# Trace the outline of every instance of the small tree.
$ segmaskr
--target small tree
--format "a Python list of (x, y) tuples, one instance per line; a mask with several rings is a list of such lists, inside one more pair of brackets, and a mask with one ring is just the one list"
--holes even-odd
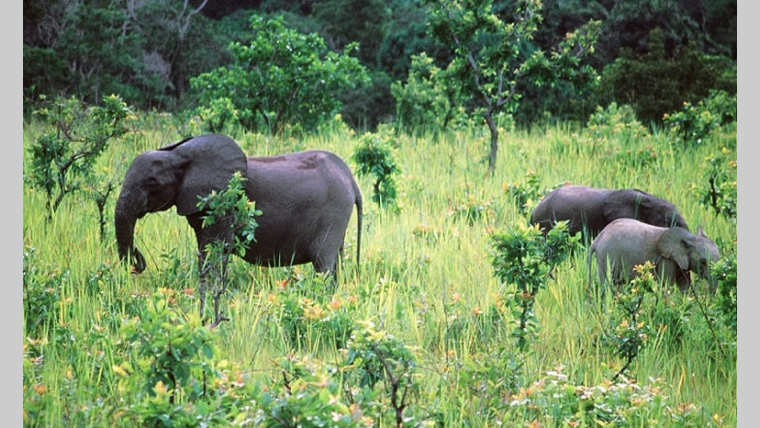
[(396, 202), (396, 191), (394, 175), (401, 171), (392, 156), (392, 150), (388, 141), (388, 137), (380, 133), (368, 133), (362, 137), (359, 144), (354, 150), (352, 158), (359, 166), (358, 174), (363, 176), (371, 174), (375, 176), (375, 181), (373, 185), (373, 190), (372, 200), (382, 206), (387, 206), (397, 209)]
[(230, 99), (238, 111), (241, 124), (249, 129), (256, 129), (258, 120), (262, 120), (270, 132), (277, 134), (281, 133), (286, 123), (299, 122), (304, 129), (312, 130), (339, 111), (341, 104), (337, 97), (339, 92), (356, 87), (369, 81), (367, 71), (356, 58), (349, 56), (358, 46), (354, 43), (347, 45), (342, 54), (328, 51), (323, 39), (317, 34), (302, 34), (286, 27), (282, 17), (267, 19), (260, 16), (251, 16), (251, 31), (256, 34), (250, 44), (231, 42), (229, 49), (233, 57), (233, 64), (191, 78), (191, 86), (199, 92), (201, 103), (208, 105), (215, 100), (226, 97)]
[[(227, 319), (222, 314), (219, 307), (220, 298), (226, 289), (226, 275), (227, 255), (231, 253), (244, 256), (251, 243), (255, 241), (255, 229), (259, 226), (254, 217), (261, 215), (261, 211), (255, 209), (255, 202), (248, 199), (243, 186), (244, 179), (238, 171), (228, 181), (228, 187), (220, 192), (213, 191), (205, 197), (201, 197), (197, 205), (204, 213), (202, 226), (206, 228), (216, 224), (229, 225), (229, 230), (222, 231), (222, 238), (202, 249), (206, 254), (203, 265), (199, 266), (201, 281), (199, 293), (201, 301), (200, 312), (202, 317), (205, 307), (205, 277), (208, 272), (212, 272), (215, 322), (211, 326), (215, 326)], [(222, 239), (226, 235), (232, 236), (229, 240)]]
[(96, 172), (89, 175), (83, 187), (84, 192), (94, 203), (98, 211), (98, 223), (101, 242), (105, 242), (105, 226), (106, 222), (105, 211), (105, 207), (113, 191), (117, 189), (119, 182), (119, 178), (109, 174), (109, 168), (105, 168), (103, 172)]
[(470, 94), (475, 107), (473, 115), (482, 115), (491, 135), (488, 167), (490, 174), (494, 172), (498, 147), (498, 129), (494, 117), (501, 112), (514, 112), (519, 104), (520, 95), (516, 93), (517, 83), (526, 80), (538, 86), (551, 85), (558, 79), (567, 80), (577, 80), (582, 75), (596, 74), (589, 65), (580, 66), (580, 60), (585, 54), (592, 52), (599, 26), (599, 21), (591, 21), (566, 37), (549, 56), (531, 42), (541, 21), (541, 0), (518, 0), (510, 23), (493, 13), (493, 0), (425, 0), (432, 8), (430, 27), (433, 36), (443, 43), (454, 47), (454, 58), (448, 66), (448, 71), (456, 77), (465, 94)]
[(460, 96), (459, 87), (449, 82), (450, 78), (445, 71), (435, 65), (432, 58), (423, 53), (411, 56), (411, 66), (405, 83), (395, 82), (391, 85), (391, 93), (396, 102), (396, 128), (419, 136), (427, 130), (433, 130), (436, 134), (446, 130), (450, 124), (459, 115)]
[(96, 161), (111, 139), (119, 137), (127, 132), (125, 121), (131, 111), (118, 95), (111, 95), (103, 98), (103, 105), (86, 108), (78, 99), (57, 97), (50, 102), (42, 95), (43, 106), (34, 112), (52, 128), (42, 134), (31, 146), (31, 169), (30, 178), (33, 186), (42, 189), (47, 197), (46, 206), (50, 220), (66, 195), (80, 188), (83, 180), (91, 175)]
[(518, 347), (522, 352), (534, 338), (538, 328), (538, 323), (533, 308), (536, 296), (546, 285), (553, 269), (568, 256), (580, 241), (580, 233), (570, 237), (567, 227), (567, 221), (560, 222), (544, 236), (536, 224), (530, 227), (520, 226), (504, 233), (492, 235), (493, 254), (492, 265), (499, 280), (505, 287), (506, 296), (512, 306), (517, 325), (513, 333)]

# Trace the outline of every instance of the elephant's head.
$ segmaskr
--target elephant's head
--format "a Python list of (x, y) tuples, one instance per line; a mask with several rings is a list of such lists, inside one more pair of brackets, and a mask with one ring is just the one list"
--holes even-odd
[(659, 253), (663, 258), (671, 260), (676, 263), (682, 271), (692, 271), (704, 278), (709, 279), (709, 263), (716, 261), (720, 258), (720, 253), (716, 244), (705, 235), (700, 226), (696, 235), (689, 232), (683, 228), (675, 227), (669, 229), (662, 234), (657, 243), (657, 249)]
[(684, 219), (672, 203), (643, 191), (635, 189), (623, 189), (612, 192), (606, 201), (603, 208), (605, 217), (610, 221), (619, 218), (632, 218), (637, 219), (645, 223), (662, 227), (678, 227), (689, 230), (688, 226)]
[(221, 135), (205, 135), (184, 140), (157, 150), (142, 153), (135, 158), (126, 173), (120, 194), (116, 204), (114, 217), (118, 252), (121, 260), (130, 259), (136, 273), (142, 272), (146, 266), (144, 258), (134, 245), (134, 228), (136, 220), (151, 212), (162, 211), (176, 205), (178, 214), (186, 216), (198, 212), (197, 206), (198, 196), (205, 196), (213, 190), (220, 190), (226, 187), (228, 181), (235, 171), (240, 171), (246, 176), (247, 167), (245, 154), (231, 138)]

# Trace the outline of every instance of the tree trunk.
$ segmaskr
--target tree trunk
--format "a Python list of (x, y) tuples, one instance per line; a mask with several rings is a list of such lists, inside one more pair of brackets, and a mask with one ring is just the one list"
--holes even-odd
[(494, 123), (492, 115), (490, 111), (486, 111), (484, 114), (484, 117), (488, 125), (491, 137), (489, 159), (488, 171), (491, 176), (493, 176), (495, 171), (496, 162), (498, 147), (498, 129)]

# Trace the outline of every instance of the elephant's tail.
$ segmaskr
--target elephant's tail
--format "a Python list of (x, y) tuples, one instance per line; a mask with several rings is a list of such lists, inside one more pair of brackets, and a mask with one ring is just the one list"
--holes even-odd
[(362, 229), (363, 207), (363, 201), (361, 192), (355, 180), (352, 180), (355, 194), (355, 203), (357, 210), (357, 240), (356, 259), (356, 263), (357, 275), (360, 274), (360, 259), (361, 237)]

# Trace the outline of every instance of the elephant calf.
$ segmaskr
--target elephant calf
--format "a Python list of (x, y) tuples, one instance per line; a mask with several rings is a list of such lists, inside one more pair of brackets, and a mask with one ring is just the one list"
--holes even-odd
[(614, 283), (625, 282), (633, 276), (633, 266), (650, 261), (655, 265), (655, 275), (670, 283), (675, 282), (681, 291), (686, 291), (691, 283), (689, 271), (692, 271), (705, 278), (709, 275), (708, 264), (721, 258), (717, 245), (705, 235), (700, 227), (696, 235), (679, 226), (670, 228), (654, 226), (632, 219), (617, 219), (604, 228), (591, 244), (587, 260), (589, 280), (591, 283), (591, 260), (595, 252), (596, 254), (599, 276), (602, 283), (606, 282), (608, 265), (611, 270), (610, 276)]
[[(359, 262), (362, 215), (362, 196), (350, 169), (341, 158), (327, 151), (308, 151), (269, 157), (246, 157), (236, 142), (227, 136), (214, 134), (190, 138), (168, 146), (137, 155), (127, 171), (115, 209), (115, 225), (118, 253), (122, 260), (131, 259), (137, 274), (145, 269), (145, 260), (135, 246), (133, 237), (136, 220), (151, 212), (162, 211), (176, 205), (178, 215), (185, 216), (196, 235), (200, 255), (199, 266), (204, 266), (206, 245), (221, 240), (232, 242), (231, 232), (221, 221), (205, 229), (202, 225), (203, 213), (197, 207), (199, 197), (225, 188), (233, 173), (240, 172), (245, 179), (245, 192), (263, 214), (256, 219), (255, 241), (245, 253), (245, 260), (254, 264), (274, 266), (312, 263), (316, 271), (335, 274), (338, 256), (343, 247), (345, 232), (355, 204), (357, 208), (357, 266)], [(200, 289), (201, 315), (204, 307), (206, 274), (202, 269)]]
[(676, 226), (689, 230), (684, 219), (672, 203), (648, 193), (634, 189), (611, 190), (575, 185), (566, 185), (551, 192), (540, 201), (531, 214), (530, 223), (539, 225), (544, 232), (550, 230), (557, 221), (568, 220), (569, 233), (574, 234), (585, 229), (591, 238), (595, 236), (611, 222), (619, 218), (629, 218), (638, 219), (646, 223), (663, 227)]

